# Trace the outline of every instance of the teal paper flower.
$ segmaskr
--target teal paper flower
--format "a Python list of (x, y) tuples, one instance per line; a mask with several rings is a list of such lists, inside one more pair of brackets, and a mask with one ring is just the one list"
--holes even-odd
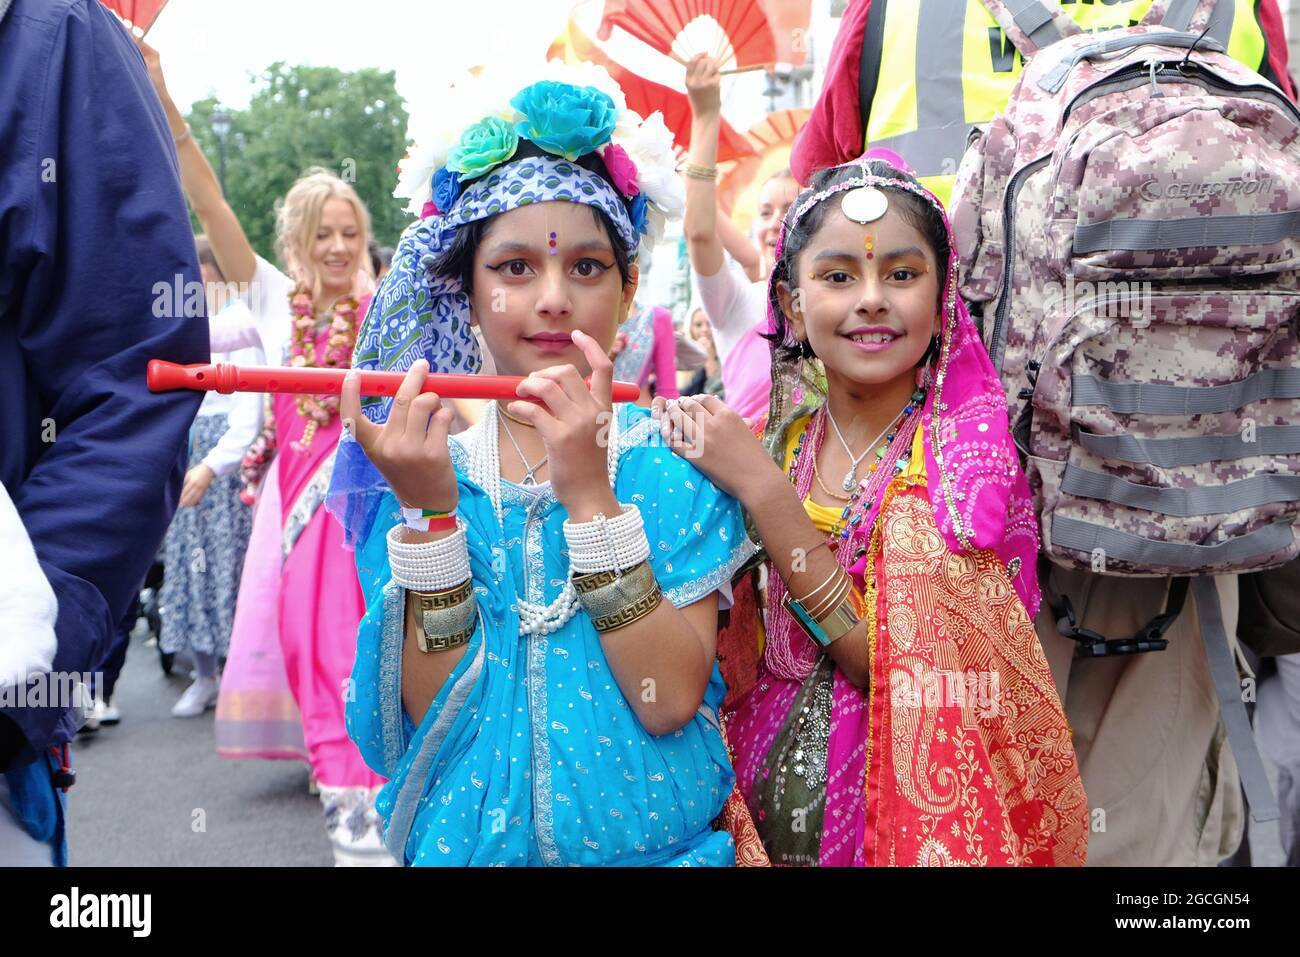
[(481, 176), (513, 156), (518, 146), (518, 136), (511, 124), (497, 117), (488, 117), (467, 128), (462, 134), (459, 141), (449, 152), (446, 165), (448, 169), (459, 174), (461, 182)]
[(617, 107), (610, 96), (594, 87), (577, 87), (570, 84), (547, 80), (532, 84), (513, 97), (510, 104), (525, 118), (514, 126), (518, 136), (529, 140), (548, 152), (562, 156), (571, 162), (609, 142), (616, 124)]

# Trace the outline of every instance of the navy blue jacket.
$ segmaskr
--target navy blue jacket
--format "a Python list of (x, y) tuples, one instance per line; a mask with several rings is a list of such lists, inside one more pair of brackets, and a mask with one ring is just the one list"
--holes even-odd
[[(0, 477), (15, 503), (58, 600), (56, 672), (90, 672), (101, 659), (158, 549), (177, 502), (184, 467), (187, 431), (201, 401), (199, 392), (152, 394), (146, 388), (146, 363), (155, 357), (181, 362), (209, 361), (207, 318), (172, 316), (172, 285), (202, 281), (170, 132), (138, 51), (114, 16), (97, 0), (14, 0), (0, 16)], [(50, 745), (69, 741), (76, 730), (72, 710), (28, 707), (0, 711), (0, 770), (17, 770), (44, 756)]]

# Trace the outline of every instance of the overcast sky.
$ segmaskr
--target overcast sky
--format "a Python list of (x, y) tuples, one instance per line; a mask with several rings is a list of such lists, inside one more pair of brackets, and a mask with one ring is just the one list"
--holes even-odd
[[(541, 60), (551, 41), (564, 29), (574, 0), (245, 0), (170, 0), (146, 39), (160, 51), (170, 93), (183, 110), (196, 100), (212, 94), (231, 107), (245, 107), (257, 87), (249, 78), (278, 59), (294, 65), (332, 66), (350, 70), (368, 66), (396, 70), (398, 88), (416, 124), (436, 106), (438, 93), (471, 66), (488, 62)], [(681, 77), (682, 67), (630, 39), (620, 46), (617, 32), (612, 47), (623, 63), (652, 79), (671, 84)], [(766, 101), (744, 86), (728, 98), (728, 118), (744, 128), (762, 116)], [(577, 15), (588, 23), (599, 17), (600, 0), (588, 0)]]
[[(183, 111), (196, 100), (213, 95), (229, 107), (244, 108), (260, 85), (252, 78), (278, 59), (293, 65), (332, 66), (347, 70), (370, 67), (396, 71), (397, 91), (405, 98), (415, 138), (434, 115), (440, 94), (470, 67), (491, 62), (541, 63), (551, 42), (564, 30), (571, 10), (593, 38), (603, 3), (597, 0), (444, 0), (169, 0), (146, 40), (159, 51), (170, 94)], [(681, 88), (682, 66), (617, 30), (605, 48), (620, 62), (651, 80)], [(724, 81), (724, 115), (741, 131), (767, 114), (763, 75), (760, 71)], [(643, 286), (651, 301), (668, 301), (671, 269), (652, 270)], [(672, 262), (667, 249), (654, 258)]]
[[(146, 39), (159, 50), (170, 92), (182, 109), (212, 93), (230, 106), (245, 107), (257, 87), (249, 78), (279, 59), (294, 65), (333, 66), (348, 70), (369, 67), (396, 70), (398, 89), (413, 113), (431, 108), (435, 92), (446, 87), (452, 77), (489, 57), (527, 53), (540, 58), (548, 41), (562, 30), (569, 4), (562, 0), (480, 0), (476, 2), (405, 0), (170, 0)], [(490, 22), (472, 12), (492, 9)]]

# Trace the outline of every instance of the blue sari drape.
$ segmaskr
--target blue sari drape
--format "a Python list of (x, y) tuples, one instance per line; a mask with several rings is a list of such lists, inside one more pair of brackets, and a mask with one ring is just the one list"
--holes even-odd
[[(459, 480), (459, 513), (465, 522), (480, 619), (465, 654), (416, 728), (405, 714), (400, 695), (401, 650), (404, 638), (404, 591), (391, 582), (384, 536), (400, 520), (390, 492), (356, 556), (366, 600), (347, 715), (348, 731), (373, 770), (391, 778), (376, 800), (390, 850), (401, 863), (417, 865), (732, 865), (735, 851), (729, 834), (711, 828), (735, 782), (717, 722), (725, 688), (716, 664), (698, 714), (674, 733), (654, 737), (642, 727), (610, 671), (596, 630), (581, 609), (562, 629), (548, 636), (520, 635), (516, 597), (547, 603), (557, 595), (568, 573), (568, 557), (561, 526), (567, 515), (548, 485), (530, 489), (502, 481), (504, 530), (485, 491), (468, 479), (468, 453), (458, 436), (450, 442)], [(752, 553), (738, 504), (684, 460), (662, 445), (645, 410), (622, 405), (616, 497), (640, 508), (652, 552), (651, 563), (666, 598), (681, 608), (721, 588)]]

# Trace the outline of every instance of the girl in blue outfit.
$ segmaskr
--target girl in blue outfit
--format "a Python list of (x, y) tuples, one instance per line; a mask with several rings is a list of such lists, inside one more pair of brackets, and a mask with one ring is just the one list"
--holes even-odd
[[(486, 75), (467, 92), (466, 122), (404, 168), (399, 188), (422, 218), (406, 230), (360, 335), (354, 369), (409, 370), (395, 400), (359, 400), (356, 375), (345, 385), (341, 411), (353, 439), (341, 442), (329, 502), (350, 534), (367, 603), (347, 707), (348, 730), (372, 768), (390, 779), (377, 801), (390, 851), (400, 862), (418, 865), (731, 865), (736, 855), (730, 834), (711, 829), (735, 783), (717, 719), (725, 688), (715, 663), (716, 611), (734, 572), (752, 553), (738, 506), (690, 464), (662, 446), (647, 410), (611, 403), (610, 347), (637, 290), (637, 252), (680, 207), (668, 134), (657, 114), (645, 122), (627, 110), (617, 87), (602, 70), (551, 65), (541, 82), (509, 85)], [(420, 388), (428, 372), (477, 372), (480, 362), (474, 324), (501, 374), (527, 376), (514, 402), (488, 405), (478, 425), (450, 438), (451, 410)]]

